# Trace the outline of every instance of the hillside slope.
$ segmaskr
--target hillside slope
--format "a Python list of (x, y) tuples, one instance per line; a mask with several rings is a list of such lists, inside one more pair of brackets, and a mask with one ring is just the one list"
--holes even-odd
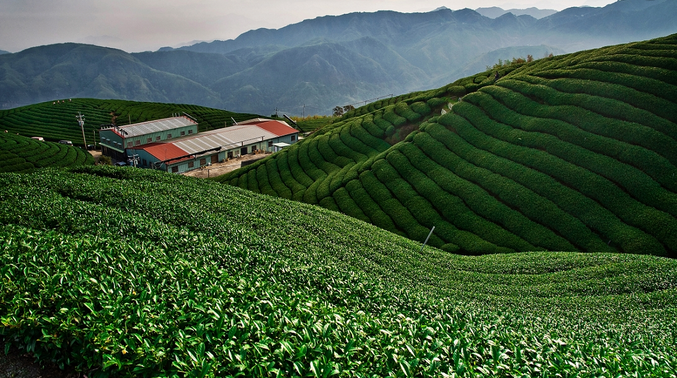
[(677, 261), (653, 256), (565, 253), (530, 253), (474, 257), (451, 255), (392, 234), (355, 219), (314, 206), (261, 195), (212, 182), (147, 170), (109, 167), (86, 167), (72, 170), (41, 170), (32, 174), (0, 174), (0, 339), (44, 361), (73, 368), (91, 377), (174, 376), (440, 376), (481, 377), (504, 376), (672, 376), (677, 368), (675, 337), (677, 300)]
[(6, 130), (12, 133), (31, 137), (36, 136), (42, 137), (46, 140), (57, 141), (63, 139), (71, 141), (75, 144), (84, 146), (81, 129), (75, 117), (80, 113), (85, 116), (85, 138), (88, 144), (94, 144), (94, 139), (98, 140), (97, 130), (103, 125), (114, 123), (121, 125), (165, 118), (169, 117), (173, 114), (187, 113), (198, 122), (199, 132), (223, 127), (227, 124), (232, 125), (232, 119), (239, 121), (259, 117), (255, 114), (239, 113), (193, 105), (140, 102), (117, 100), (80, 99), (80, 98), (41, 103), (7, 110), (0, 110), (0, 130)]
[(68, 145), (45, 141), (39, 141), (26, 137), (9, 133), (0, 133), (0, 172), (6, 172), (29, 173), (38, 168), (53, 167), (74, 167), (84, 165), (94, 165), (94, 160), (92, 155), (83, 149)]
[(302, 142), (253, 165), (220, 177), (220, 181), (266, 194), (289, 198), (334, 209), (421, 242), (435, 225), (436, 229), (429, 243), (449, 251), (473, 254), (544, 250), (585, 251), (613, 251), (677, 257), (677, 54), (677, 34), (664, 38), (582, 52), (504, 68), (497, 83), (493, 72), (485, 72), (433, 91), (422, 92), (370, 104), (346, 115), (343, 121), (324, 128)]

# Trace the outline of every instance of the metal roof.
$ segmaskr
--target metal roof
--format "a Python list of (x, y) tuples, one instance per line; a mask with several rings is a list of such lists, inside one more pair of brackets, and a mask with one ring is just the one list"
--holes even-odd
[(225, 128), (204, 132), (194, 136), (173, 140), (171, 143), (191, 154), (218, 147), (222, 147), (225, 149), (235, 148), (242, 145), (252, 144), (259, 141), (277, 138), (277, 135), (254, 125), (236, 125)]
[(284, 136), (296, 133), (299, 131), (291, 127), (286, 123), (281, 121), (273, 120), (265, 120), (265, 122), (257, 123), (256, 126), (273, 133), (279, 136)]
[[(156, 158), (160, 161), (163, 161), (171, 159), (175, 159), (182, 156), (188, 155), (189, 153), (170, 143), (152, 143), (146, 145), (133, 148), (133, 150), (144, 150)], [(185, 160), (190, 160), (188, 159), (182, 159), (172, 162), (174, 163)]]
[(118, 127), (117, 129), (121, 130), (123, 138), (135, 137), (152, 133), (171, 130), (192, 125), (197, 125), (197, 123), (186, 117), (180, 116), (182, 117), (174, 117), (156, 120)]

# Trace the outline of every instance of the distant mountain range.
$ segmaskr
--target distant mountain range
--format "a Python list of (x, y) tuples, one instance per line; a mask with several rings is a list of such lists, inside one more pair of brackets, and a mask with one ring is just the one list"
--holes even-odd
[(557, 11), (552, 9), (540, 9), (533, 7), (525, 9), (513, 9), (505, 10), (499, 7), (489, 7), (485, 8), (479, 8), (475, 11), (486, 17), (494, 19), (511, 12), (514, 16), (528, 15), (537, 19), (540, 19), (551, 15), (557, 13)]
[(0, 55), (7, 54), (11, 53), (9, 52), (4, 50), (0, 50)]
[(232, 40), (199, 43), (177, 49), (164, 48), (159, 51), (130, 54), (120, 50), (80, 44), (62, 44), (38, 47), (0, 56), (0, 109), (60, 98), (78, 97), (111, 98), (144, 101), (190, 103), (236, 111), (269, 115), (277, 110), (295, 115), (310, 114), (328, 114), (335, 105), (360, 104), (375, 98), (439, 86), (482, 69), (496, 60), (529, 55), (539, 58), (550, 53), (556, 54), (657, 37), (677, 32), (677, 0), (622, 0), (601, 8), (584, 7), (570, 8), (539, 19), (531, 12), (516, 16), (512, 11), (493, 18), (469, 9), (454, 11), (445, 8), (426, 13), (402, 13), (387, 11), (319, 17), (276, 30), (260, 29), (247, 32)]

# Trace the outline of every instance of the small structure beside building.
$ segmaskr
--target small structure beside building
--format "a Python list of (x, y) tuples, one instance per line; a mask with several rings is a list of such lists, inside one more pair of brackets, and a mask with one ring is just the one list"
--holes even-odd
[(244, 155), (261, 151), (270, 152), (278, 151), (282, 146), (294, 143), (298, 140), (298, 131), (281, 121), (266, 119), (254, 119), (242, 122), (232, 126), (197, 134), (197, 123), (186, 117), (175, 117), (167, 119), (120, 127), (112, 127), (101, 130), (102, 153), (118, 160), (134, 160), (137, 167), (157, 169), (175, 173), (182, 173)]

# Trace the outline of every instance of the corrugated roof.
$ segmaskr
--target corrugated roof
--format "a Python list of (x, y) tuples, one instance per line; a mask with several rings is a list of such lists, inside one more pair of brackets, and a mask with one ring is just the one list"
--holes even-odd
[(254, 125), (238, 125), (201, 133), (195, 136), (178, 139), (170, 142), (191, 154), (218, 147), (222, 147), (226, 149), (234, 148), (240, 145), (254, 143), (258, 141), (272, 139), (278, 137), (276, 134)]
[(265, 122), (270, 121), (270, 119), (258, 118), (254, 118), (252, 119), (251, 119), (243, 121), (236, 123), (239, 125), (243, 125), (257, 123)]
[(197, 125), (194, 121), (186, 117), (170, 117), (172, 118), (167, 118), (118, 127), (119, 129), (124, 131), (121, 136), (126, 138), (149, 134), (156, 132), (171, 130), (192, 125)]
[(266, 122), (256, 123), (256, 127), (257, 126), (274, 134), (278, 136), (284, 136), (296, 133), (299, 131), (289, 126), (285, 123), (281, 121), (273, 120), (269, 120)]
[[(147, 152), (159, 160), (162, 161), (172, 159), (191, 154), (172, 143), (151, 143), (134, 149), (142, 149)], [(186, 160), (190, 160), (190, 158), (186, 158), (173, 161), (169, 163), (172, 164), (182, 161)]]

